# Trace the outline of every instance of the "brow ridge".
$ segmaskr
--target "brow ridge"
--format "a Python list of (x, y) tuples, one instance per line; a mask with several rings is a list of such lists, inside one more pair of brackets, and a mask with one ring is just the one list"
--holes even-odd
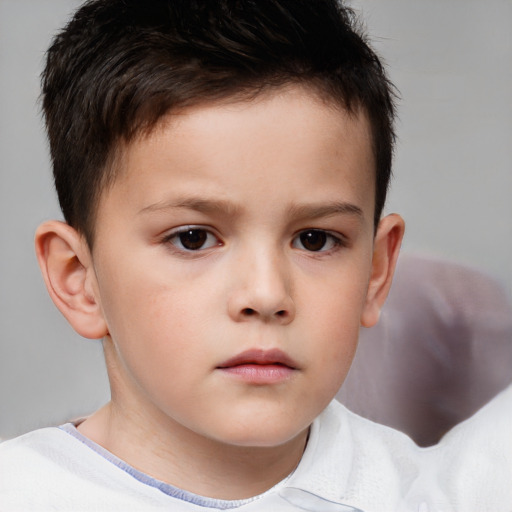
[[(240, 212), (240, 207), (229, 201), (218, 199), (213, 199), (197, 197), (182, 197), (155, 203), (142, 208), (138, 213), (148, 213), (179, 209), (187, 209), (196, 211), (207, 214), (220, 214), (235, 215)], [(358, 206), (349, 202), (335, 201), (335, 202), (312, 204), (293, 204), (288, 210), (288, 214), (294, 218), (306, 218), (311, 220), (339, 215), (353, 215), (362, 219), (364, 217), (362, 209)]]
[(290, 215), (297, 218), (302, 218), (315, 219), (334, 216), (337, 215), (353, 215), (362, 219), (364, 217), (362, 209), (358, 206), (351, 203), (341, 201), (339, 202), (335, 202), (324, 204), (308, 204), (292, 205), (289, 210)]
[(149, 213), (177, 209), (188, 209), (208, 214), (215, 213), (223, 213), (233, 215), (237, 213), (239, 209), (237, 206), (230, 202), (225, 200), (201, 198), (202, 197), (184, 197), (158, 202), (147, 206), (141, 209), (138, 213)]

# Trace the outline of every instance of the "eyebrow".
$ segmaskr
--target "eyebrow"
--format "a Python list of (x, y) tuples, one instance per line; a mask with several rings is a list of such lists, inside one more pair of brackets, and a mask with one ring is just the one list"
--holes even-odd
[[(240, 212), (240, 207), (228, 201), (215, 199), (210, 199), (195, 197), (186, 197), (167, 201), (158, 202), (145, 207), (140, 210), (139, 214), (158, 212), (163, 212), (174, 209), (187, 209), (196, 211), (207, 214), (221, 214), (233, 216)], [(358, 217), (362, 220), (364, 217), (362, 209), (358, 206), (354, 204), (345, 202), (334, 202), (330, 203), (310, 204), (299, 204), (293, 205), (288, 209), (288, 213), (291, 217), (301, 219), (316, 219), (339, 215), (352, 215)]]
[(360, 218), (362, 220), (364, 218), (363, 211), (360, 207), (354, 204), (345, 202), (332, 202), (334, 203), (320, 204), (316, 204), (294, 205), (289, 208), (289, 213), (292, 217), (299, 218), (315, 219), (328, 217), (338, 215), (353, 215)]
[(222, 200), (216, 200), (194, 197), (185, 197), (167, 201), (158, 202), (145, 207), (140, 210), (139, 214), (158, 212), (176, 209), (186, 209), (193, 210), (207, 214), (211, 214), (215, 213), (220, 214), (235, 215), (239, 210), (239, 208), (231, 202)]

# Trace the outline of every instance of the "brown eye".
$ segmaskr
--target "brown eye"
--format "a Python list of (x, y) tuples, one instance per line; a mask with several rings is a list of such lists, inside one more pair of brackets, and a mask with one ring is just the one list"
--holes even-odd
[(317, 230), (309, 230), (302, 232), (299, 236), (300, 242), (304, 249), (311, 251), (320, 251), (325, 248), (328, 237), (327, 233), (323, 231)]
[(320, 229), (307, 229), (297, 234), (297, 235), (292, 242), (292, 247), (305, 251), (312, 252), (327, 252), (337, 248), (338, 247), (345, 247), (347, 244), (342, 234), (333, 234), (327, 231)]
[(192, 250), (197, 250), (202, 248), (205, 243), (207, 239), (207, 235), (206, 231), (198, 229), (192, 229), (186, 231), (179, 234), (179, 239), (182, 245), (185, 249)]
[(187, 228), (173, 234), (166, 238), (165, 242), (171, 243), (173, 245), (177, 248), (183, 251), (197, 251), (207, 249), (221, 244), (218, 238), (208, 230), (200, 228)]

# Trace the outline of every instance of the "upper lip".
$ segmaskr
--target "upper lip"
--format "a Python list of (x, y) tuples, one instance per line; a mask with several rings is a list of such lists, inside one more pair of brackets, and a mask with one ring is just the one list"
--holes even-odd
[(276, 364), (287, 366), (291, 368), (297, 368), (297, 363), (280, 349), (271, 349), (267, 350), (261, 349), (249, 349), (221, 363), (217, 368), (227, 368), (247, 364), (265, 365)]

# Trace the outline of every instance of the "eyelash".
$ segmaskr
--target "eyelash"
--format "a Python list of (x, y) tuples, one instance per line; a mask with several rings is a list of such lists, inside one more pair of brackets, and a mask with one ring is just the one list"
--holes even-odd
[[(206, 228), (198, 226), (186, 226), (180, 228), (165, 236), (162, 241), (165, 244), (171, 245), (177, 251), (183, 253), (198, 253), (213, 247), (222, 245), (222, 243), (216, 235), (210, 230)], [(181, 236), (189, 233), (204, 234), (206, 238), (202, 244), (200, 238), (199, 240), (200, 246), (195, 249), (188, 248), (183, 245), (183, 240), (179, 240)], [(210, 239), (210, 247), (202, 247), (209, 237), (213, 237), (216, 241), (214, 244)], [(174, 238), (180, 244), (173, 242)]]
[[(185, 226), (174, 231), (163, 238), (162, 243), (171, 245), (178, 252), (188, 254), (197, 254), (214, 247), (224, 245), (211, 230), (198, 226)], [(334, 234), (326, 230), (314, 228), (303, 229), (294, 236), (291, 243), (292, 247), (313, 254), (320, 254), (333, 252), (339, 248), (348, 246), (347, 240), (341, 234)], [(185, 247), (184, 241), (181, 237), (186, 234), (195, 235), (197, 239), (197, 248)], [(320, 245), (318, 249), (306, 248), (304, 245), (307, 241), (308, 234), (310, 242), (317, 245), (320, 241)], [(209, 247), (203, 247), (209, 241)], [(328, 244), (328, 249), (323, 248)], [(215, 240), (215, 242), (211, 240), (212, 236)], [(301, 248), (298, 244), (302, 245)]]
[[(314, 228), (301, 230), (293, 239), (292, 246), (313, 254), (320, 254), (333, 252), (340, 248), (346, 247), (348, 246), (348, 242), (344, 236), (340, 234), (334, 234), (326, 230)], [(321, 235), (323, 242), (320, 249), (316, 250), (312, 249), (308, 249), (304, 247), (304, 240), (302, 237), (309, 234), (315, 236)], [(300, 242), (304, 248), (301, 248), (296, 246), (296, 242)], [(323, 247), (329, 242), (330, 247), (326, 249)]]

